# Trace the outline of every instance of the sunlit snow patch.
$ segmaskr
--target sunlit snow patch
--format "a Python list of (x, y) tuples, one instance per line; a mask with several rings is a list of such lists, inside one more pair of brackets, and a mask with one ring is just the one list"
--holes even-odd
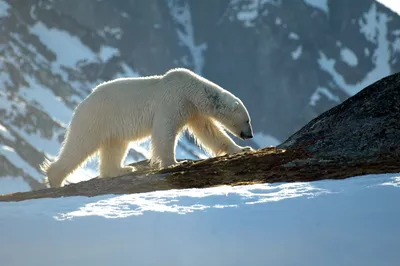
[(85, 59), (90, 60), (95, 60), (96, 57), (92, 50), (81, 42), (79, 38), (71, 35), (67, 32), (54, 28), (49, 28), (45, 26), (42, 22), (38, 22), (29, 29), (33, 34), (37, 35), (43, 44), (47, 45), (50, 50), (56, 54), (58, 63), (68, 67), (75, 68), (77, 63), (81, 60)]
[(262, 184), (243, 186), (223, 186), (211, 188), (197, 189), (170, 190), (119, 196), (108, 198), (91, 203), (89, 203), (75, 211), (62, 213), (54, 217), (59, 220), (71, 219), (84, 216), (101, 216), (107, 218), (122, 218), (134, 215), (141, 215), (147, 212), (167, 212), (179, 214), (185, 214), (197, 211), (216, 208), (232, 208), (244, 204), (255, 204), (280, 201), (282, 200), (300, 197), (314, 197), (323, 194), (329, 193), (327, 189), (318, 188), (313, 186), (309, 183), (291, 183), (287, 184)]
[(395, 176), (397, 177), (393, 177), (390, 181), (385, 182), (380, 185), (384, 186), (389, 186), (400, 187), (400, 176)]

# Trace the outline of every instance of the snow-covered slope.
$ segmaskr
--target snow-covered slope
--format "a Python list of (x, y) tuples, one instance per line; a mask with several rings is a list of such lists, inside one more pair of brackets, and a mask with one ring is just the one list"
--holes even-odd
[[(277, 0), (237, 1), (148, 1), (87, 1), (35, 0), (27, 2), (0, 0), (1, 42), (0, 53), (0, 193), (43, 188), (43, 176), (37, 171), (45, 156), (52, 158), (57, 154), (73, 109), (98, 83), (117, 77), (159, 74), (173, 67), (188, 67), (232, 91), (244, 100), (252, 116), (255, 139), (242, 144), (251, 145), (255, 148), (276, 145), (317, 115), (347, 98), (375, 80), (400, 69), (398, 58), (400, 50), (399, 16), (374, 0), (361, 1), (349, 6), (347, 0), (305, 1)], [(207, 157), (185, 136), (178, 147), (178, 157), (194, 159)], [(96, 162), (91, 162), (68, 181), (75, 182), (97, 175)], [(126, 163), (147, 158), (147, 143), (132, 149)]]
[(315, 266), (319, 265), (330, 266), (376, 265), (397, 266), (400, 260), (398, 249), (400, 242), (400, 231), (398, 225), (400, 217), (400, 173), (363, 176), (342, 180), (303, 183), (225, 187), (205, 189), (176, 190), (130, 195), (115, 196), (109, 195), (91, 198), (78, 197), (34, 200), (14, 203), (0, 203), (0, 265), (60, 266), (65, 265), (133, 265), (216, 266), (225, 265), (236, 266), (294, 265)]

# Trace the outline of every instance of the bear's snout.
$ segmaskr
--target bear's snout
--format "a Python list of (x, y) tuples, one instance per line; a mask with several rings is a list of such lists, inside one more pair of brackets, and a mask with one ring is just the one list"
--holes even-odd
[(240, 136), (243, 140), (253, 138), (253, 134), (251, 133), (247, 133), (242, 131), (240, 134)]

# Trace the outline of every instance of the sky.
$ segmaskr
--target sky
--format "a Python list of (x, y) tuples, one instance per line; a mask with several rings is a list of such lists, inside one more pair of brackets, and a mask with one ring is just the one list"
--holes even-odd
[(377, 0), (377, 2), (379, 2), (384, 5), (391, 9), (392, 10), (400, 15), (400, 1), (398, 0)]

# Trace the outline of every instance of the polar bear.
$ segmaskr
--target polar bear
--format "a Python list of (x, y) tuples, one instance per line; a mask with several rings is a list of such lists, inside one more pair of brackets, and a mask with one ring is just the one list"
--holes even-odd
[(130, 142), (140, 141), (149, 137), (151, 142), (151, 156), (150, 161), (152, 166), (164, 168), (177, 164), (175, 156), (175, 150), (180, 133), (187, 129), (195, 138), (197, 143), (212, 156), (216, 156), (254, 150), (250, 146), (240, 147), (226, 134), (225, 129), (235, 136), (245, 140), (253, 137), (253, 133), (250, 116), (242, 101), (231, 93), (210, 81), (185, 68), (172, 69), (161, 75), (133, 78), (120, 78), (102, 83), (95, 88), (75, 109), (59, 154), (55, 161), (51, 162), (46, 159), (41, 167), (51, 187), (60, 187), (65, 179), (86, 161), (90, 157), (98, 153), (100, 162), (99, 166), (100, 178), (120, 176), (135, 171), (133, 167), (123, 165)]

